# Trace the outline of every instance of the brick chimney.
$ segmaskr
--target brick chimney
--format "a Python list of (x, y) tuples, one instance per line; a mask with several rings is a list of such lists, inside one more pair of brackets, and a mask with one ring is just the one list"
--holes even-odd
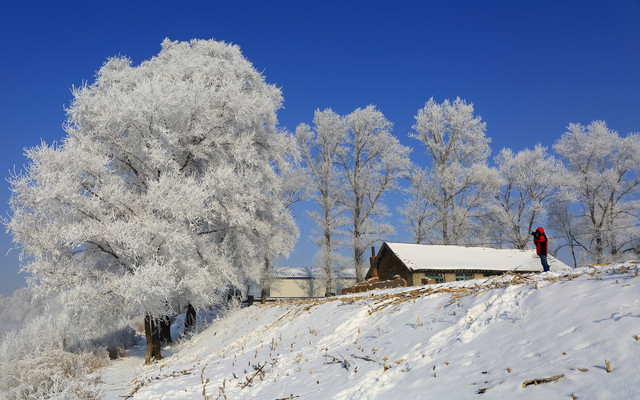
[[(375, 259), (375, 247), (371, 246), (372, 255), (370, 258), (370, 267), (373, 267)], [(378, 276), (378, 272), (377, 267), (373, 268), (372, 269), (371, 278), (377, 278)]]

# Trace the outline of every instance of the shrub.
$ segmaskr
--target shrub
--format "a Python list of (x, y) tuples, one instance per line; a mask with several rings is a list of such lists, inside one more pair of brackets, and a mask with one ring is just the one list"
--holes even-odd
[(6, 334), (0, 344), (0, 392), (5, 400), (36, 398), (59, 399), (85, 399), (94, 397), (97, 378), (90, 378), (86, 376), (108, 363), (108, 355), (104, 349), (89, 350), (72, 334), (62, 319), (56, 319), (51, 316), (41, 316), (24, 325), (22, 329)]

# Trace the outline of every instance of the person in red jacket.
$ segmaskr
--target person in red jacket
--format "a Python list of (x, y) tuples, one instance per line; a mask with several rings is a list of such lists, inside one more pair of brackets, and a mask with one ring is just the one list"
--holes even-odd
[(536, 246), (536, 251), (540, 258), (543, 268), (544, 272), (549, 271), (549, 266), (547, 260), (547, 254), (548, 240), (546, 236), (542, 227), (538, 227), (535, 231), (531, 233), (534, 238), (534, 243)]

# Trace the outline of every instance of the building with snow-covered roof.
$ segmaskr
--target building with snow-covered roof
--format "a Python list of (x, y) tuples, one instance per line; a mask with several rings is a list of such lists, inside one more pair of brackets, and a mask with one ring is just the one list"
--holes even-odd
[[(292, 267), (275, 267), (271, 270), (270, 277), (270, 287), (268, 297), (273, 298), (302, 298), (325, 297), (325, 287), (322, 280), (320, 271), (316, 268)], [(342, 288), (350, 286), (356, 283), (355, 271), (343, 271), (335, 280), (335, 293), (341, 293)]]
[[(407, 281), (407, 285), (422, 285), (422, 278), (431, 279), (438, 283), (480, 278), (510, 272), (542, 272), (542, 267), (539, 258), (534, 250), (498, 249), (479, 247), (471, 247), (384, 242), (374, 260), (366, 278), (377, 276), (382, 280), (389, 280), (398, 275)], [(570, 269), (567, 265), (549, 255), (548, 260), (551, 270), (559, 270)]]

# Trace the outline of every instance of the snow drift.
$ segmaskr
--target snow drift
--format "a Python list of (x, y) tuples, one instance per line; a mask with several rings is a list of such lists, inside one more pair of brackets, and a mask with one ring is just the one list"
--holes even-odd
[(194, 398), (217, 399), (355, 399), (426, 398), (451, 399), (474, 398), (494, 399), (603, 398), (639, 398), (640, 384), (636, 378), (637, 362), (640, 351), (640, 281), (636, 263), (612, 266), (519, 276), (508, 274), (496, 278), (374, 292), (317, 300), (248, 307), (214, 321), (208, 329), (171, 349), (172, 355), (153, 365), (142, 367), (142, 360), (133, 356), (116, 361), (102, 372), (104, 382), (100, 395), (109, 400), (129, 395), (134, 399), (177, 399)]

